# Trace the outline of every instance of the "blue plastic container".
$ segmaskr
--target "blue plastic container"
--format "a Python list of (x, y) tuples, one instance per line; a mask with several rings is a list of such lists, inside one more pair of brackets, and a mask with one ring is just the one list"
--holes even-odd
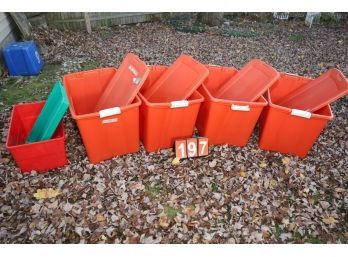
[(42, 69), (43, 65), (43, 61), (40, 56), (35, 44), (33, 41), (27, 41), (25, 42), (15, 42), (7, 44), (3, 49), (3, 53), (6, 65), (11, 76), (25, 76), (38, 75)]

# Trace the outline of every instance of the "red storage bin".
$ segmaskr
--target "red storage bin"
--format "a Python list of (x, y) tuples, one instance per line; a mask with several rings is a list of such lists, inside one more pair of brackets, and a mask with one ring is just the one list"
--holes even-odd
[(139, 95), (143, 103), (140, 109), (140, 136), (145, 148), (149, 152), (158, 151), (159, 149), (163, 149), (173, 147), (175, 140), (192, 136), (197, 116), (200, 106), (204, 99), (196, 90), (187, 100), (162, 103), (154, 103), (149, 101), (142, 93), (149, 87), (151, 87), (168, 68), (165, 66), (150, 66), (150, 72), (147, 80), (143, 86)]
[(269, 105), (262, 114), (260, 118), (260, 134), (259, 145), (261, 149), (276, 151), (283, 153), (295, 155), (304, 158), (307, 154), (326, 125), (329, 120), (333, 119), (333, 115), (330, 106), (327, 105), (312, 113), (301, 110), (287, 108), (278, 104), (285, 96), (302, 87), (306, 86), (306, 84), (312, 81), (312, 79), (286, 73), (282, 73), (278, 82), (268, 91), (267, 98)]
[(45, 103), (44, 101), (40, 102), (14, 105), (12, 112), (6, 146), (12, 155), (22, 172), (29, 172), (33, 170), (40, 172), (45, 171), (66, 165), (67, 161), (65, 147), (65, 136), (62, 122), (60, 123), (51, 139), (25, 144), (25, 141), (31, 130)]
[(215, 93), (229, 80), (239, 73), (235, 68), (214, 66), (208, 66), (209, 72), (209, 77), (199, 89), (199, 91), (205, 99), (200, 109), (197, 120), (196, 125), (200, 135), (209, 138), (209, 144), (225, 144), (241, 146), (246, 145), (261, 113), (267, 102), (264, 97), (260, 97), (256, 101), (248, 102), (225, 100), (214, 97)]
[(97, 102), (111, 79), (117, 71), (115, 68), (101, 68), (92, 70), (69, 74), (63, 76), (63, 83), (66, 89), (70, 104), (69, 108), (73, 118), (76, 120), (89, 159), (93, 164), (120, 155), (139, 151), (139, 107), (142, 103), (137, 95), (132, 104), (121, 107), (117, 107), (103, 110), (96, 112), (94, 110)]

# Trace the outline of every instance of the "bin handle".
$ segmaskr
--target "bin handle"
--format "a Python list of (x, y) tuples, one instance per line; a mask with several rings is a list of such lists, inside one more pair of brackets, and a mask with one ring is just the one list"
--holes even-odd
[(99, 117), (102, 118), (114, 115), (120, 114), (121, 112), (121, 111), (120, 107), (112, 107), (114, 108), (110, 108), (99, 111)]
[(296, 109), (292, 109), (291, 111), (291, 115), (305, 118), (310, 119), (312, 114), (310, 112)]
[(186, 100), (182, 100), (178, 101), (173, 101), (169, 104), (171, 104), (170, 108), (178, 108), (187, 107), (189, 106), (189, 102)]
[(250, 109), (249, 105), (240, 105), (232, 104), (231, 106), (231, 110), (238, 111), (243, 111), (247, 112), (245, 111), (250, 111)]

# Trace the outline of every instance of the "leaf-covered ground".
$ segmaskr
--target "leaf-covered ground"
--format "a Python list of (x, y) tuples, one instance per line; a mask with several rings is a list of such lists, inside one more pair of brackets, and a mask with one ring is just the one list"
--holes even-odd
[(335, 118), (328, 124), (306, 159), (259, 150), (258, 145), (258, 132), (257, 127), (246, 147), (220, 146), (210, 147), (210, 156), (192, 160), (184, 160), (178, 165), (172, 165), (174, 154), (171, 149), (149, 154), (142, 147), (138, 153), (126, 155), (94, 165), (89, 162), (75, 123), (69, 114), (65, 118), (67, 153), (70, 165), (42, 174), (33, 173), (22, 175), (5, 146), (11, 107), (14, 102), (27, 102), (46, 98), (54, 80), (69, 72), (107, 66), (118, 66), (126, 53), (134, 52), (148, 64), (170, 64), (182, 53), (187, 53), (204, 63), (240, 67), (253, 58), (261, 58), (279, 70), (314, 77), (334, 66), (339, 68), (348, 76), (347, 57), (347, 26), (333, 27), (316, 25), (309, 29), (300, 22), (290, 22), (277, 25), (249, 22), (230, 22), (219, 28), (205, 28), (205, 32), (194, 34), (179, 32), (172, 27), (161, 23), (152, 23), (101, 29), (89, 35), (83, 32), (61, 31), (44, 29), (35, 31), (35, 38), (41, 48), (46, 64), (43, 74), (34, 78), (2, 78), (0, 89), (0, 118), (1, 142), (0, 173), (0, 243), (9, 243), (211, 243), (347, 243), (348, 201), (348, 98), (343, 98), (332, 105)]

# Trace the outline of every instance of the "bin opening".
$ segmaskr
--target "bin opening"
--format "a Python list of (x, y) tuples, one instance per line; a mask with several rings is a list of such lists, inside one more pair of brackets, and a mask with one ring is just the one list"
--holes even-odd
[(233, 67), (228, 67), (216, 66), (208, 65), (207, 67), (209, 71), (209, 75), (207, 79), (204, 82), (205, 87), (206, 87), (213, 97), (216, 97), (216, 93), (220, 88), (223, 85), (239, 72), (238, 71), (237, 69)]
[[(45, 102), (41, 102), (39, 106), (32, 104), (30, 109), (28, 109), (29, 104), (17, 105), (14, 107), (13, 112), (11, 124), (16, 124), (10, 127), (9, 131), (9, 135), (7, 145), (9, 147), (26, 144), (25, 142), (40, 112), (43, 107)], [(63, 127), (62, 121), (60, 122), (51, 139), (59, 138), (64, 136)], [(31, 143), (30, 144), (40, 143), (45, 141), (45, 140), (37, 142)]]
[(279, 74), (274, 68), (260, 60), (254, 59), (245, 65), (240, 71), (217, 90), (215, 94), (216, 97), (221, 99), (251, 102), (257, 99), (273, 85), (279, 78)]
[(141, 88), (147, 77), (149, 72), (149, 67), (134, 54), (128, 53), (124, 59), (114, 75), (104, 89), (94, 109), (94, 113), (95, 112), (105, 109), (116, 107), (120, 107), (128, 105), (132, 103), (135, 97)]
[[(279, 79), (275, 85), (269, 89), (269, 94), (270, 92), (268, 99), (271, 104), (273, 104), (287, 108), (291, 111), (291, 108), (282, 105), (282, 101), (287, 95), (291, 94), (295, 91), (296, 91), (302, 88), (301, 87), (305, 86), (312, 81), (313, 81), (313, 79), (296, 75), (294, 74), (285, 73), (281, 73)], [(330, 116), (331, 118), (332, 114), (329, 105), (326, 105), (321, 108), (320, 109), (313, 112), (315, 114), (326, 116)]]
[(312, 80), (296, 90), (293, 91), (280, 100), (280, 104), (289, 108), (294, 108), (306, 111), (312, 112), (319, 109), (324, 106), (333, 102), (348, 93), (348, 82), (342, 73), (342, 72), (335, 68), (323, 74), (317, 78)]
[(67, 93), (71, 107), (72, 115), (82, 115), (94, 113), (98, 114), (98, 112), (95, 112), (95, 107), (106, 87), (113, 76), (116, 72), (116, 68), (102, 68), (98, 69), (68, 74), (63, 76), (63, 83), (67, 90)]
[(182, 100), (186, 100), (203, 82), (207, 77), (209, 73), (208, 69), (202, 64), (195, 60), (191, 57), (183, 54), (167, 69), (165, 71), (154, 83), (146, 87), (146, 90), (142, 91), (143, 96), (153, 102), (168, 102)]
[(280, 101), (287, 95), (300, 88), (311, 81), (313, 80), (310, 78), (298, 76), (294, 74), (282, 73), (281, 72), (279, 80), (276, 82), (275, 86), (271, 87), (270, 90), (272, 97), (272, 103), (279, 105), (280, 105)]
[[(144, 92), (154, 84), (169, 67), (168, 66), (164, 66), (158, 65), (160, 66), (149, 66), (150, 70), (149, 74), (145, 82), (140, 91), (140, 93), (142, 100), (151, 105), (155, 105), (159, 106), (158, 104), (162, 105), (163, 106), (170, 106), (170, 102), (158, 102), (150, 100), (144, 96)], [(196, 91), (195, 91), (185, 100), (192, 101), (196, 100), (200, 101), (202, 100), (202, 96)]]

